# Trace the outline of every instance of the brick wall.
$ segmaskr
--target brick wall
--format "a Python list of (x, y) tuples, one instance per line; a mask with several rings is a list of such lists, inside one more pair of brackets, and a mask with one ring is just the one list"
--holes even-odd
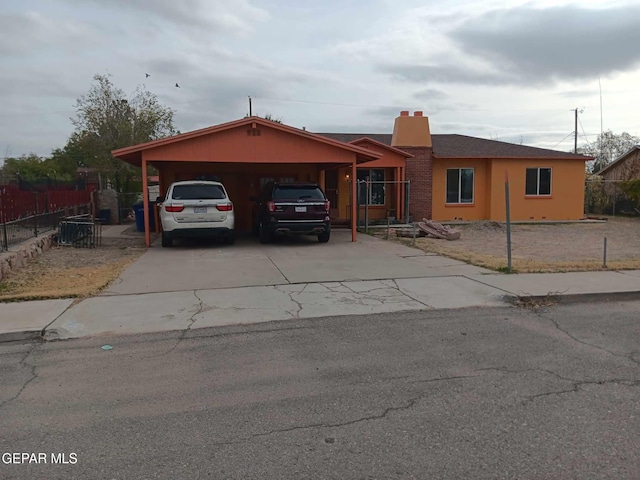
[(406, 179), (410, 181), (410, 199), (409, 212), (414, 221), (421, 221), (423, 218), (432, 219), (432, 184), (433, 166), (432, 147), (405, 147), (399, 146), (395, 147), (413, 155), (415, 157), (406, 159)]

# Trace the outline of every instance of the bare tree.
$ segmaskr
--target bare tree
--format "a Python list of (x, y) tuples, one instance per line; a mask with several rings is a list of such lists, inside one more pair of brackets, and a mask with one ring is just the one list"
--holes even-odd
[(628, 151), (640, 142), (640, 138), (632, 135), (626, 132), (619, 134), (615, 134), (609, 130), (599, 135), (596, 140), (583, 146), (578, 149), (578, 153), (594, 157), (594, 160), (589, 170), (593, 173), (597, 172)]

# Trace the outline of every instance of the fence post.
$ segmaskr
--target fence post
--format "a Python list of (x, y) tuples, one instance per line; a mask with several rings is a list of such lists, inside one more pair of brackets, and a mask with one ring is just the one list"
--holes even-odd
[(369, 200), (370, 190), (369, 181), (369, 177), (367, 177), (365, 185), (366, 198), (365, 205), (365, 233), (367, 233), (369, 228)]
[(38, 235), (38, 193), (34, 193), (35, 200), (35, 204), (34, 223), (34, 236), (37, 237)]
[(8, 249), (8, 244), (7, 229), (6, 222), (4, 222), (2, 223), (3, 229), (3, 248), (6, 252)]
[(405, 212), (406, 222), (408, 225), (410, 218), (409, 212), (410, 204), (410, 181), (407, 181), (406, 183), (405, 196), (406, 194), (405, 207)]

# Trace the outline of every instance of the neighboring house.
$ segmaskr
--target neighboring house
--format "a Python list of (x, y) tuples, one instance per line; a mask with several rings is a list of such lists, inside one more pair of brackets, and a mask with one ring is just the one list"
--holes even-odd
[(627, 152), (622, 155), (595, 174), (602, 176), (605, 181), (615, 182), (640, 179), (640, 146), (636, 145)]
[(630, 198), (627, 188), (630, 187), (633, 192), (634, 187), (624, 183), (630, 181), (640, 181), (640, 146), (636, 145), (595, 174), (597, 179), (599, 176), (601, 181), (590, 182), (590, 194), (589, 199), (596, 199), (588, 205), (593, 210), (605, 213), (628, 212), (638, 212), (638, 203), (636, 198)]
[[(268, 181), (316, 181), (324, 188), (331, 202), (331, 217), (334, 222), (350, 224), (354, 241), (356, 218), (363, 215), (363, 207), (357, 208), (357, 204), (368, 203), (366, 213), (370, 219), (399, 218), (453, 220), (505, 220), (504, 179), (508, 175), (511, 188), (511, 217), (515, 220), (567, 220), (583, 218), (585, 163), (590, 157), (458, 135), (431, 135), (428, 118), (418, 111), (412, 117), (405, 110), (395, 121), (393, 134), (316, 134), (258, 117), (251, 117), (113, 151), (114, 156), (142, 169), (143, 189), (148, 188), (147, 167), (154, 166), (159, 172), (159, 190), (161, 196), (173, 181), (215, 175), (225, 184), (236, 211), (236, 229), (249, 231), (254, 206), (249, 199)], [(146, 240), (149, 245), (149, 219), (146, 219)]]

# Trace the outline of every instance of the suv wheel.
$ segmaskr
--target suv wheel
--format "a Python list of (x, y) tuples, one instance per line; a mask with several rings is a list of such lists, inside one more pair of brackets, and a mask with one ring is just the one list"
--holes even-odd
[(171, 238), (169, 238), (163, 231), (162, 236), (162, 247), (171, 247), (173, 246), (173, 242)]
[(260, 243), (265, 244), (270, 242), (271, 240), (271, 235), (267, 228), (261, 223), (260, 223), (258, 232), (259, 238)]
[(329, 241), (330, 237), (330, 230), (325, 231), (325, 232), (318, 234), (318, 241), (321, 243), (326, 243)]
[(234, 244), (236, 239), (235, 232), (236, 231), (230, 231), (225, 237), (224, 239), (226, 244), (228, 245), (232, 245)]

